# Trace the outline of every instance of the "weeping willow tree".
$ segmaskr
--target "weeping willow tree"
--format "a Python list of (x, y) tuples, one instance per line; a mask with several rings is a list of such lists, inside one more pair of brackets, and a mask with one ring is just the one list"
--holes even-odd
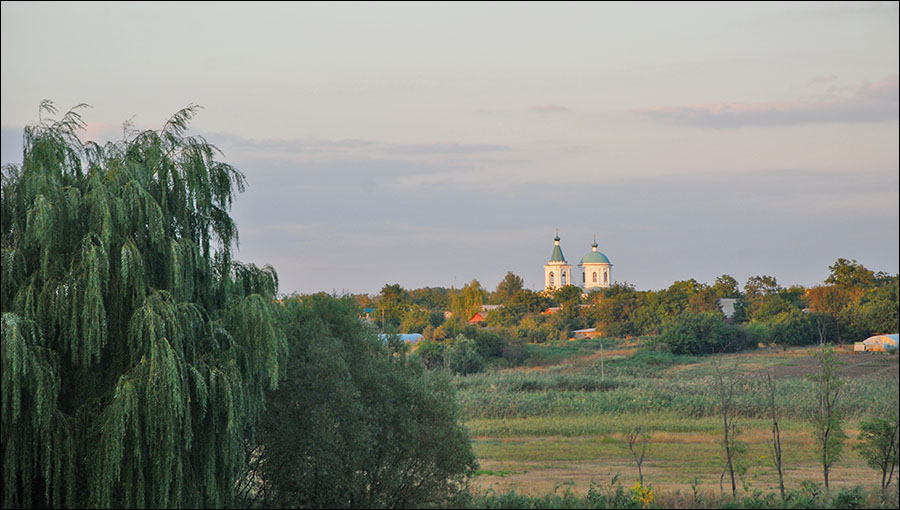
[(274, 269), (240, 264), (231, 258), (238, 232), (228, 212), (235, 194), (244, 190), (244, 175), (218, 158), (220, 153), (201, 137), (187, 135), (188, 124), (199, 108), (192, 105), (174, 114), (159, 131), (125, 129), (122, 141), (100, 145), (78, 139), (84, 125), (77, 106), (58, 118), (51, 102), (43, 102), (39, 124), (25, 128), (23, 165), (2, 168), (2, 417), (3, 507), (220, 507), (232, 503), (235, 479), (244, 465), (244, 444), (250, 440), (265, 390), (278, 386), (287, 346), (271, 315), (278, 281)]

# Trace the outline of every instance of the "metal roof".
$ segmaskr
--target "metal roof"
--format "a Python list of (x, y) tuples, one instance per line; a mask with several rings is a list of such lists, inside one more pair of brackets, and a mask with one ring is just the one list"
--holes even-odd
[(580, 264), (592, 263), (596, 263), (611, 264), (608, 258), (602, 253), (598, 251), (589, 252), (581, 259)]
[(377, 335), (384, 341), (387, 342), (390, 336), (397, 336), (403, 341), (407, 343), (416, 343), (420, 341), (424, 338), (422, 334), (415, 333), (411, 334), (404, 334), (381, 334)]

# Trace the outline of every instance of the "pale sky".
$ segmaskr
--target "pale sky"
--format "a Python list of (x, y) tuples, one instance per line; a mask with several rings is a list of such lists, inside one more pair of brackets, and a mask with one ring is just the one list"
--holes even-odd
[(710, 283), (726, 272), (743, 284), (750, 275), (770, 274), (783, 286), (820, 284), (837, 258), (855, 259), (872, 270), (897, 273), (900, 265), (900, 130), (898, 126), (898, 3), (634, 3), (360, 4), (262, 3), (178, 4), (2, 3), (2, 161), (20, 163), (22, 126), (36, 122), (40, 100), (51, 99), (61, 111), (88, 102), (86, 139), (116, 139), (128, 118), (141, 128), (159, 128), (172, 113), (192, 102), (204, 107), (190, 131), (215, 143), (250, 182), (232, 210), (240, 232), (239, 260), (276, 267), (283, 293), (324, 291), (377, 293), (386, 282), (411, 287), (462, 285), (474, 278), (492, 290), (509, 270), (521, 275), (529, 288), (540, 289), (557, 227), (565, 256), (575, 266), (594, 238), (613, 264), (612, 279), (655, 290), (687, 277)]

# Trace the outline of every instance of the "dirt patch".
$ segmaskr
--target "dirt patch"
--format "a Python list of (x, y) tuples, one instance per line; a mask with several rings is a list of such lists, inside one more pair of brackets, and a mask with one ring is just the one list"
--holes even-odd
[[(839, 352), (836, 357), (842, 362), (841, 373), (844, 377), (852, 378), (869, 376), (891, 378), (900, 378), (900, 361), (896, 355), (872, 352)], [(789, 358), (783, 363), (775, 366), (776, 378), (802, 377), (817, 373), (819, 369), (818, 362), (807, 350), (807, 355)]]

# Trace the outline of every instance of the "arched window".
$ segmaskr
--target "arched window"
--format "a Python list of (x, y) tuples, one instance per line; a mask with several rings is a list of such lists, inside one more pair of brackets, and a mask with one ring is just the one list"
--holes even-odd
[(550, 286), (553, 286), (554, 284), (554, 273), (551, 271), (549, 274), (549, 282)]
[(586, 280), (585, 272), (582, 273), (582, 279), (584, 283)]
[(608, 272), (604, 272), (604, 283), (608, 283)]
[(561, 273), (561, 285), (565, 286), (567, 283), (567, 274), (565, 271)]
[(593, 283), (597, 283), (598, 281), (598, 279), (597, 272), (593, 272)]

